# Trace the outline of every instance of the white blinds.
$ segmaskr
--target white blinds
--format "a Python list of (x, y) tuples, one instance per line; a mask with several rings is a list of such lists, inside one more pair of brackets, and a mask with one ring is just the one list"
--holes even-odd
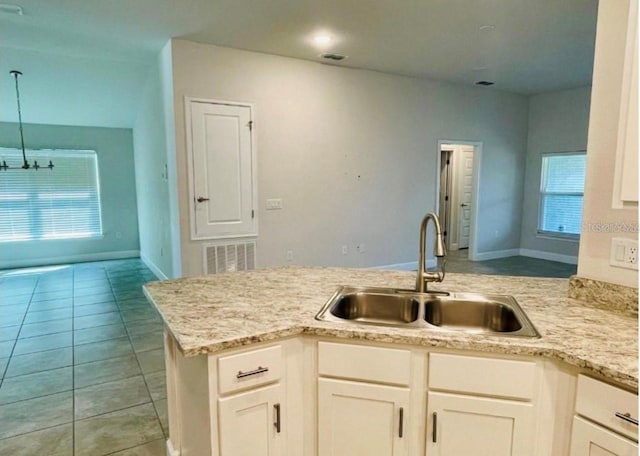
[[(52, 171), (46, 168), (38, 169), (0, 171), (0, 242), (94, 237), (102, 235), (102, 231), (97, 157), (95, 151), (73, 150), (27, 150), (26, 155), (31, 165), (35, 159), (42, 166), (46, 166), (51, 159), (55, 166)], [(0, 148), (0, 161), (5, 160), (9, 166), (21, 167), (22, 163), (22, 153), (19, 149)]]
[(584, 186), (586, 167), (586, 155), (583, 153), (545, 154), (542, 159), (542, 169), (540, 217), (539, 230), (544, 232), (557, 233), (562, 233), (575, 236), (580, 234), (581, 230)]

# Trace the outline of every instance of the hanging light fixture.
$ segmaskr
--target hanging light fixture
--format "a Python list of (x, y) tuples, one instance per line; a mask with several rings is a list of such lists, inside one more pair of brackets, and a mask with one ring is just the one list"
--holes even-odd
[[(22, 166), (18, 167), (12, 167), (8, 165), (4, 159), (0, 165), (0, 170), (6, 171), (10, 169), (35, 169), (36, 171), (42, 167), (35, 159), (33, 165), (30, 164), (27, 159), (25, 150), (21, 112), (18, 77), (22, 75), (22, 72), (15, 70), (9, 72), (14, 76), (15, 80), (18, 113), (19, 127), (21, 143), (21, 147), (23, 162)], [(50, 159), (49, 164), (45, 166), (43, 166), (51, 170), (55, 167)]]

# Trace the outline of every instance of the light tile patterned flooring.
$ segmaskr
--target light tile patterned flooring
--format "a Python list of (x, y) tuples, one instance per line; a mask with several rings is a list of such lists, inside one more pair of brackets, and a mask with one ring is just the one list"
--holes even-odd
[(79, 455), (160, 456), (165, 454), (165, 439), (168, 433), (162, 327), (159, 315), (147, 302), (141, 290), (141, 285), (156, 278), (139, 259), (133, 259), (0, 272), (0, 455), (56, 456)]

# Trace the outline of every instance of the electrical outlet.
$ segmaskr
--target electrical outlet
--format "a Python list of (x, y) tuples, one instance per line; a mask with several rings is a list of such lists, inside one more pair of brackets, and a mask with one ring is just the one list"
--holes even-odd
[(356, 245), (356, 249), (360, 254), (365, 253), (366, 249), (365, 248), (365, 244), (363, 243)]
[(348, 253), (348, 246), (346, 245), (342, 245), (342, 253), (343, 255), (347, 255)]
[(610, 264), (613, 266), (630, 269), (638, 270), (638, 241), (632, 239), (622, 238), (613, 238), (612, 240), (610, 258)]
[(293, 255), (293, 251), (291, 250), (287, 250), (286, 255), (286, 260), (290, 262), (293, 261), (294, 256)]

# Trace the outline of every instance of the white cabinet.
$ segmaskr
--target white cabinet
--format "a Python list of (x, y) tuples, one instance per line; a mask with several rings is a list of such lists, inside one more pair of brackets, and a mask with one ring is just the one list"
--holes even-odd
[(586, 420), (580, 417), (574, 417), (572, 434), (571, 449), (570, 456), (638, 456), (638, 445), (634, 442), (602, 427)]
[(408, 455), (408, 446), (406, 442), (407, 424), (406, 420), (409, 415), (410, 399), (409, 389), (389, 386), (320, 378), (318, 382), (318, 456), (346, 456), (361, 455), (394, 456)]
[(219, 399), (219, 419), (220, 439), (219, 446), (221, 455), (238, 456), (277, 456), (284, 455), (285, 430), (282, 424), (284, 420), (284, 393), (282, 385), (278, 384), (253, 390), (228, 397)]
[(411, 438), (415, 439), (412, 428), (413, 420), (411, 381), (412, 365), (410, 350), (324, 342), (318, 342), (318, 372), (321, 377), (318, 381), (318, 456), (345, 456), (364, 455), (387, 456), (408, 456), (412, 447)]
[(638, 452), (637, 440), (638, 436), (638, 399), (637, 395), (583, 375), (579, 375), (577, 389), (575, 413), (573, 424), (570, 456), (612, 456), (636, 456)]
[(427, 450), (428, 456), (457, 456), (461, 455), (492, 456), (534, 455), (533, 444), (535, 440), (534, 409), (531, 403), (510, 401), (506, 400), (441, 393), (428, 393), (428, 413), (429, 427)]
[(463, 455), (486, 456), (536, 456), (536, 409), (533, 402), (539, 370), (535, 362), (506, 359), (499, 359), (434, 353), (430, 355), (429, 368), (429, 385), (427, 423), (427, 455), (432, 456), (456, 456)]

